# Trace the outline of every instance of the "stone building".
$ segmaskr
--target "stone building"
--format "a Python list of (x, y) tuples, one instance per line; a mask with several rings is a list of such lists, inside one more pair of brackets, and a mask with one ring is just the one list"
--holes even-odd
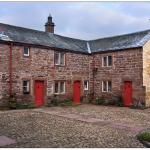
[(66, 37), (54, 34), (54, 29), (55, 25), (52, 20), (50, 15), (45, 25), (45, 32), (0, 23), (0, 105), (5, 105), (10, 95), (15, 94), (19, 102), (34, 102), (38, 107), (46, 104), (55, 96), (61, 100), (71, 98), (76, 103), (93, 101), (97, 97), (104, 97), (111, 101), (112, 97), (122, 97), (125, 106), (128, 106), (135, 101), (139, 101), (143, 103), (147, 106), (150, 106), (150, 30), (143, 31), (130, 34), (116, 36), (87, 41), (83, 40)]

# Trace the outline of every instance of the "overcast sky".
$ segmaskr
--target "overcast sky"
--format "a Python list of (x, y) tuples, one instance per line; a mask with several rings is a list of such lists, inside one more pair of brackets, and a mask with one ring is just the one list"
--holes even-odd
[(0, 2), (0, 22), (15, 25), (44, 31), (44, 25), (50, 12), (53, 17), (53, 21), (56, 25), (55, 29), (55, 33), (58, 34), (71, 37), (85, 39), (93, 39), (121, 34), (139, 31), (141, 30), (150, 29), (150, 2)]

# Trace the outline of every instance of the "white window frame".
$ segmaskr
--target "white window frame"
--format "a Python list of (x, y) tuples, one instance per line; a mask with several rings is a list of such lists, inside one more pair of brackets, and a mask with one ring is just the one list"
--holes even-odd
[[(112, 92), (112, 81), (102, 81), (102, 92)], [(108, 89), (108, 83), (111, 82), (111, 90)], [(106, 91), (104, 91), (104, 82), (106, 82)]]
[[(54, 83), (54, 94), (60, 94), (65, 94), (66, 88), (65, 90), (65, 81), (57, 81)], [(61, 82), (63, 82), (64, 84), (64, 91), (62, 92), (60, 92), (60, 86)], [(55, 84), (58, 83), (58, 92), (56, 93), (55, 90)]]
[[(65, 57), (65, 53), (59, 52), (55, 52), (54, 55), (54, 63), (57, 67), (57, 65), (60, 66), (65, 66)], [(64, 57), (64, 63), (62, 65), (61, 62), (61, 57), (62, 53)], [(56, 63), (55, 56), (57, 53), (58, 55), (58, 63)]]
[[(28, 57), (30, 54), (30, 48), (28, 47), (24, 47), (23, 52), (23, 54), (23, 55)], [(28, 53), (26, 55), (24, 52), (25, 52), (24, 49), (27, 48), (28, 49)]]
[[(88, 80), (84, 80), (83, 87), (84, 85), (84, 91), (88, 91), (89, 89), (89, 81)], [(87, 87), (85, 87), (85, 82), (87, 85)]]
[[(113, 63), (113, 59), (111, 55), (109, 55), (107, 56), (103, 56), (102, 59), (102, 67), (112, 67)], [(111, 56), (112, 61), (110, 66), (109, 63), (108, 58)], [(104, 58), (106, 57), (106, 66), (104, 66)]]
[[(23, 89), (23, 94), (30, 94), (30, 80), (23, 80), (23, 87), (22, 85)], [(24, 88), (28, 88), (27, 89), (26, 93), (24, 92)], [(27, 86), (24, 86), (24, 82), (27, 82)]]

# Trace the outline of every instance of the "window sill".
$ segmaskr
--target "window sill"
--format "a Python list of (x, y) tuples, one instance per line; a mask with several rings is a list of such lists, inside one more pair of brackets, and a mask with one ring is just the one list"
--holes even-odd
[(112, 93), (112, 91), (102, 91), (102, 93)]
[(56, 67), (65, 67), (65, 65), (59, 65), (55, 64)]
[(114, 66), (102, 66), (102, 68), (112, 68)]
[(84, 91), (88, 91), (88, 89), (84, 89)]
[(67, 93), (65, 93), (54, 93), (54, 95), (63, 95)]
[(29, 58), (31, 56), (23, 55), (24, 58)]

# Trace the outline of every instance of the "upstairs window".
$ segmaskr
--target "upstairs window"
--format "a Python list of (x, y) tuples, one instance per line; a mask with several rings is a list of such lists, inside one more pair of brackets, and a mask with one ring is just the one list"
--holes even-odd
[(29, 94), (30, 92), (30, 81), (25, 80), (24, 82), (23, 80), (23, 94)]
[(102, 92), (111, 92), (112, 90), (112, 82), (110, 81), (102, 81)]
[(102, 66), (104, 67), (108, 67), (112, 66), (112, 56), (104, 56), (102, 59)]
[(89, 81), (84, 81), (84, 90), (88, 90), (89, 88)]
[(54, 93), (57, 94), (61, 94), (65, 93), (65, 82), (62, 81), (58, 82), (59, 81), (55, 82), (55, 88), (53, 89), (55, 89)]
[(63, 53), (57, 52), (56, 51), (54, 55), (55, 65), (64, 66), (65, 64), (65, 54)]
[(29, 48), (28, 47), (24, 47), (24, 51), (22, 52), (24, 52), (24, 56), (28, 57), (29, 55)]

